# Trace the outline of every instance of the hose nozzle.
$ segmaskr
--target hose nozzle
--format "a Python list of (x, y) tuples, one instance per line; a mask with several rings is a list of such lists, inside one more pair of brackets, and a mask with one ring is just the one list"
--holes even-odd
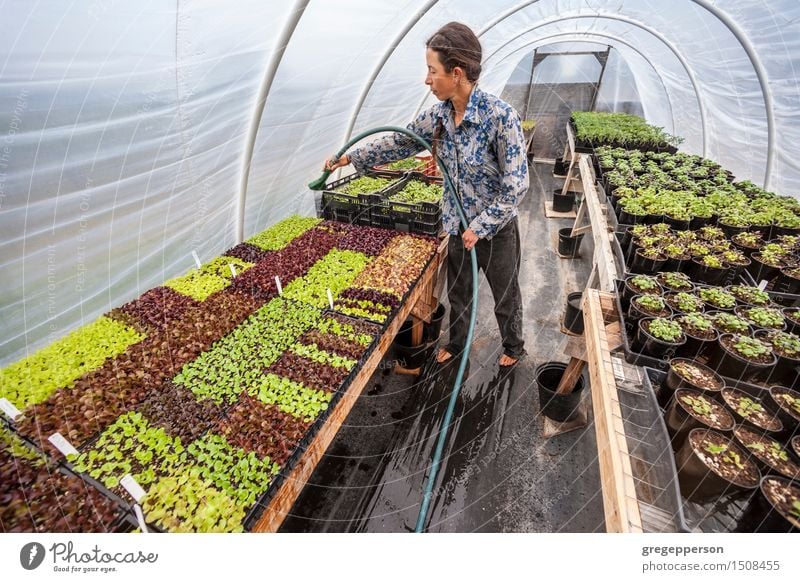
[(331, 173), (331, 170), (324, 170), (319, 178), (313, 181), (308, 184), (309, 189), (317, 191), (323, 190), (326, 184), (327, 180)]

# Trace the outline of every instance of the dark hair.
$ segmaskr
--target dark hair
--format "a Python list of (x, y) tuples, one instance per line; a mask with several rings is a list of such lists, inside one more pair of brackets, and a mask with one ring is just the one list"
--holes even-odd
[(427, 40), (426, 47), (437, 52), (440, 60), (449, 74), (456, 66), (461, 67), (465, 72), (468, 80), (473, 83), (478, 80), (481, 70), (482, 48), (479, 40), (473, 31), (467, 26), (458, 22), (450, 22), (442, 27)]

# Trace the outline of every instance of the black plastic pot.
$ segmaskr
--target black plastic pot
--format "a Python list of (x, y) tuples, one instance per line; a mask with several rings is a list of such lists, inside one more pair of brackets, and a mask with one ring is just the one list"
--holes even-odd
[(760, 325), (746, 316), (746, 312), (754, 307), (750, 305), (737, 305), (734, 309), (734, 314), (741, 318), (745, 320), (757, 331), (761, 330), (770, 331), (776, 330), (781, 331), (785, 330), (786, 326), (785, 317), (783, 326), (779, 328), (765, 328)]
[(561, 189), (555, 189), (553, 192), (553, 210), (556, 212), (569, 212), (573, 210), (575, 202), (575, 194), (572, 192), (568, 192), (563, 195)]
[(752, 379), (758, 375), (767, 371), (775, 365), (777, 359), (773, 352), (771, 362), (766, 364), (751, 361), (742, 357), (728, 349), (722, 341), (726, 338), (732, 337), (733, 334), (721, 334), (717, 343), (719, 349), (714, 351), (710, 356), (708, 366), (726, 377), (742, 381), (747, 381)]
[(785, 307), (781, 309), (784, 316), (786, 323), (786, 330), (791, 333), (800, 334), (800, 322), (797, 322), (791, 318), (788, 314), (789, 312), (796, 313), (798, 308), (790, 307)]
[(691, 219), (689, 227), (692, 230), (697, 230), (705, 226), (709, 225), (713, 225), (715, 223), (715, 219), (712, 215), (711, 217), (695, 217)]
[[(800, 427), (800, 413), (792, 412), (785, 402), (776, 395), (781, 392), (789, 391), (793, 397), (800, 398), (800, 392), (791, 389), (784, 386), (772, 386), (769, 390), (769, 395), (768, 400), (777, 412), (778, 417), (781, 421), (785, 430), (790, 434), (795, 433)], [(800, 456), (800, 451), (797, 455)]]
[(566, 177), (569, 168), (570, 162), (560, 159), (556, 159), (554, 163), (553, 174), (558, 177)]
[(627, 313), (627, 321), (631, 323), (637, 322), (638, 320), (646, 318), (661, 317), (670, 317), (672, 314), (672, 309), (665, 303), (664, 313), (660, 314), (655, 314), (645, 311), (639, 307), (636, 301), (637, 298), (642, 297), (642, 295), (636, 295), (631, 300)]
[(579, 335), (583, 333), (584, 329), (584, 325), (583, 314), (581, 306), (582, 296), (582, 292), (573, 292), (568, 295), (565, 309), (564, 322), (564, 327), (573, 333)]
[(697, 258), (693, 258), (687, 268), (688, 274), (693, 280), (710, 285), (718, 285), (722, 283), (728, 273), (729, 268), (724, 266), (720, 268), (710, 267), (699, 262)]
[(565, 363), (555, 362), (548, 362), (535, 367), (535, 379), (538, 389), (540, 409), (543, 415), (558, 422), (564, 422), (572, 419), (577, 412), (584, 386), (584, 380), (581, 376), (576, 383), (572, 393), (560, 395), (555, 392), (567, 367)]
[[(781, 385), (795, 390), (800, 388), (800, 358), (790, 358), (782, 355), (776, 351), (775, 352), (777, 359), (775, 366), (764, 376), (764, 381), (769, 384)], [(762, 330), (755, 332), (754, 337), (768, 343), (767, 337), (771, 330)]]
[(796, 235), (800, 234), (800, 227), (785, 227), (777, 225), (773, 225), (771, 235), (774, 238), (785, 235)]
[[(727, 408), (735, 418), (737, 424), (743, 424), (762, 434), (773, 437), (779, 437), (784, 431), (783, 425), (780, 421), (777, 411), (771, 408), (771, 403), (767, 402), (763, 399), (746, 392), (735, 388), (727, 387), (720, 393)], [(733, 404), (736, 397), (746, 397), (761, 405), (766, 412), (771, 423), (767, 426), (767, 423), (758, 424), (753, 416), (741, 414)]]
[(686, 343), (676, 351), (676, 356), (690, 358), (694, 358), (699, 357), (707, 353), (716, 345), (720, 333), (715, 329), (713, 330), (714, 334), (713, 338), (707, 339), (694, 336), (689, 333), (684, 329), (686, 337)]
[(763, 280), (772, 281), (780, 272), (781, 267), (767, 265), (762, 262), (761, 261), (759, 252), (754, 252), (751, 256), (751, 264), (746, 267), (747, 272), (751, 275), (756, 284)]
[(795, 294), (800, 294), (800, 279), (797, 278), (790, 275), (786, 272), (786, 268), (783, 268), (778, 275), (774, 287), (784, 293)]
[(800, 519), (780, 512), (772, 501), (766, 490), (771, 482), (777, 482), (792, 489), (800, 497), (800, 484), (775, 475), (770, 475), (762, 478), (758, 490), (753, 496), (750, 503), (740, 517), (735, 531), (741, 533), (751, 532), (762, 533), (793, 533), (800, 532)]
[(571, 237), (572, 227), (559, 229), (558, 236), (559, 236), (558, 249), (558, 254), (563, 257), (575, 258), (579, 256), (579, 251), (581, 242), (585, 234), (580, 234), (575, 237)]
[(616, 207), (618, 219), (619, 223), (624, 224), (633, 225), (638, 224), (642, 224), (646, 223), (647, 215), (638, 215), (630, 213), (624, 210), (620, 204), (617, 204)]
[(661, 270), (666, 260), (665, 255), (659, 255), (657, 259), (652, 259), (642, 256), (638, 248), (631, 260), (630, 270), (632, 273), (643, 274), (654, 274)]
[[(676, 391), (670, 400), (665, 413), (665, 419), (668, 431), (671, 437), (673, 449), (678, 450), (683, 444), (688, 433), (695, 428), (712, 429), (729, 436), (735, 425), (734, 417), (720, 404), (706, 393), (685, 388)], [(720, 422), (721, 427), (709, 424), (705, 418), (692, 414), (686, 404), (679, 399), (685, 395), (690, 395), (694, 397), (704, 395), (710, 400), (718, 413), (725, 420)]]
[(726, 224), (722, 221), (718, 221), (717, 226), (721, 228), (725, 234), (728, 239), (735, 235), (748, 230), (750, 226), (735, 226)]
[(748, 456), (746, 452), (730, 438), (723, 433), (701, 429), (693, 429), (688, 434), (683, 444), (676, 454), (676, 465), (678, 469), (678, 478), (682, 495), (691, 501), (700, 503), (714, 499), (724, 494), (729, 494), (756, 489), (758, 483), (750, 485), (730, 481), (713, 470), (700, 459), (692, 443), (693, 435), (697, 435), (701, 438), (709, 432), (716, 433), (725, 440), (728, 447), (736, 452), (745, 463), (751, 463), (757, 472), (757, 467), (752, 461), (746, 460)]
[(431, 317), (431, 322), (428, 324), (424, 324), (423, 335), (424, 341), (428, 342), (437, 341), (441, 332), (442, 325), (446, 312), (444, 305), (440, 303), (436, 310)]
[[(664, 402), (664, 406), (676, 391), (682, 389), (689, 389), (706, 394), (710, 397), (720, 400), (720, 392), (725, 387), (725, 383), (722, 377), (715, 371), (693, 360), (684, 358), (673, 358), (670, 363), (665, 380), (662, 384), (659, 394), (659, 403)], [(701, 387), (683, 377), (673, 369), (673, 364), (681, 362), (681, 361), (690, 363), (714, 375), (715, 379), (719, 382), (719, 387), (712, 389)]]
[(393, 346), (398, 359), (405, 368), (414, 369), (421, 367), (432, 353), (435, 342), (424, 342), (417, 346), (412, 346), (411, 331), (412, 323), (410, 320), (403, 323), (395, 338)]
[(685, 333), (679, 342), (666, 342), (654, 337), (643, 328), (643, 323), (652, 321), (651, 317), (639, 320), (636, 334), (632, 346), (633, 349), (655, 358), (666, 360), (672, 358), (677, 350), (686, 342), (686, 338)]
[(663, 219), (666, 224), (670, 225), (671, 228), (675, 230), (680, 230), (682, 231), (690, 229), (691, 219), (679, 219), (673, 218), (668, 215), (664, 215)]

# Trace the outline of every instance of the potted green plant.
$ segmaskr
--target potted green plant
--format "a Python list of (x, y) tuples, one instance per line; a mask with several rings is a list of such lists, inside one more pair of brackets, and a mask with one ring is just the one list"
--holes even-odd
[(787, 331), (793, 333), (800, 334), (800, 308), (792, 307), (785, 307), (781, 310), (784, 316), (787, 326)]
[(722, 283), (729, 271), (729, 267), (726, 266), (718, 255), (714, 254), (707, 254), (700, 257), (693, 257), (689, 266), (689, 274), (692, 279), (709, 285), (716, 285)]
[(696, 313), (702, 312), (704, 309), (704, 304), (702, 300), (694, 294), (687, 292), (675, 292), (664, 295), (665, 300), (669, 306), (673, 311), (681, 314)]
[(731, 238), (732, 243), (748, 257), (754, 252), (758, 250), (764, 246), (765, 242), (761, 235), (758, 231), (746, 231), (737, 234), (732, 237)]
[[(778, 413), (778, 417), (787, 431), (795, 433), (800, 425), (800, 392), (784, 386), (772, 386), (769, 390), (769, 401), (773, 404), (775, 409)], [(798, 442), (799, 447), (796, 452), (800, 457), (800, 434), (795, 438)]]
[(711, 320), (707, 315), (700, 313), (689, 313), (675, 318), (683, 330), (686, 335), (687, 339), (686, 343), (676, 352), (678, 356), (691, 357), (697, 357), (705, 353), (710, 346), (715, 346), (719, 335), (718, 330), (714, 328)]
[(744, 285), (731, 285), (725, 289), (731, 294), (743, 305), (765, 307), (771, 306), (772, 302), (768, 293), (756, 287)]
[(686, 273), (678, 272), (662, 272), (657, 275), (656, 280), (662, 287), (664, 289), (672, 291), (692, 291), (695, 287)]
[(763, 280), (770, 281), (776, 277), (782, 268), (788, 266), (786, 259), (787, 253), (780, 245), (769, 243), (756, 252), (752, 253), (751, 258), (751, 264), (746, 268), (752, 277), (754, 281), (758, 282)]
[(761, 479), (759, 488), (740, 518), (736, 530), (738, 532), (753, 532), (790, 533), (800, 531), (800, 485), (796, 482), (776, 475), (767, 475)]
[(771, 383), (792, 387), (800, 386), (800, 378), (798, 374), (798, 366), (800, 366), (800, 337), (793, 334), (777, 330), (762, 330), (755, 333), (755, 337), (771, 345), (778, 359), (776, 364), (771, 372), (767, 381)]
[(655, 358), (661, 359), (672, 356), (678, 348), (685, 343), (686, 337), (681, 327), (677, 322), (664, 318), (643, 318), (638, 321), (638, 326), (632, 347), (636, 350)]
[(735, 314), (760, 328), (771, 329), (784, 330), (786, 326), (784, 317), (780, 310), (769, 307), (747, 306), (740, 305), (735, 308)]
[(647, 274), (654, 274), (660, 270), (666, 260), (666, 256), (662, 253), (660, 249), (655, 247), (641, 248), (637, 249), (632, 259), (630, 269), (632, 273)]
[(713, 500), (723, 494), (756, 489), (760, 480), (760, 474), (757, 466), (742, 448), (727, 436), (712, 430), (702, 429), (692, 429), (676, 456), (681, 494), (691, 501), (700, 503)]
[(715, 329), (722, 333), (748, 334), (751, 330), (751, 324), (745, 320), (730, 312), (720, 311), (713, 311), (706, 313)]
[(666, 303), (664, 298), (656, 295), (637, 295), (632, 298), (628, 312), (628, 321), (635, 322), (644, 317), (668, 317), (671, 313), (671, 309)]
[(655, 277), (644, 275), (630, 275), (625, 280), (622, 296), (622, 303), (624, 308), (628, 306), (633, 295), (661, 295), (662, 289)]
[(787, 447), (770, 437), (745, 425), (740, 425), (733, 430), (734, 437), (752, 456), (763, 474), (774, 473), (796, 480), (800, 481), (800, 465), (792, 457)]
[(701, 300), (711, 307), (716, 309), (732, 311), (736, 306), (736, 297), (722, 288), (716, 287), (701, 288), (698, 293)]
[(712, 429), (721, 433), (728, 433), (733, 430), (735, 423), (732, 415), (727, 411), (723, 405), (713, 399), (710, 395), (696, 390), (683, 388), (676, 390), (668, 405), (665, 414), (665, 419), (668, 431), (671, 437), (673, 449), (678, 450), (683, 444), (688, 433), (695, 428)]
[(717, 371), (731, 378), (746, 381), (771, 369), (775, 364), (777, 359), (770, 345), (754, 338), (738, 334), (722, 334), (718, 341), (719, 350), (712, 355), (708, 365)]
[(727, 387), (721, 391), (722, 398), (727, 407), (733, 414), (737, 422), (744, 423), (763, 432), (776, 435), (782, 432), (783, 426), (775, 411), (768, 410), (760, 399), (741, 390)]
[(800, 294), (800, 267), (796, 266), (788, 266), (781, 269), (775, 284), (775, 289), (783, 293), (795, 294)]

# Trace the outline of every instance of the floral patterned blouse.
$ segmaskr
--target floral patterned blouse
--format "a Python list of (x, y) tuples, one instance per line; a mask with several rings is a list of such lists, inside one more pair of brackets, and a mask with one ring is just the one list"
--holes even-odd
[[(459, 126), (455, 126), (452, 103), (448, 100), (437, 104), (422, 113), (406, 127), (431, 143), (437, 125), (441, 120), (440, 140), (437, 146), (437, 153), (454, 181), (470, 229), (480, 238), (490, 239), (518, 213), (517, 208), (528, 188), (529, 182), (525, 143), (519, 116), (509, 104), (475, 87), (470, 95), (462, 122)], [(405, 135), (393, 132), (349, 152), (351, 162), (359, 173), (363, 173), (373, 166), (399, 160), (415, 154), (423, 149), (416, 141)], [(446, 182), (443, 200), (443, 227), (451, 236), (458, 233), (459, 219)]]

